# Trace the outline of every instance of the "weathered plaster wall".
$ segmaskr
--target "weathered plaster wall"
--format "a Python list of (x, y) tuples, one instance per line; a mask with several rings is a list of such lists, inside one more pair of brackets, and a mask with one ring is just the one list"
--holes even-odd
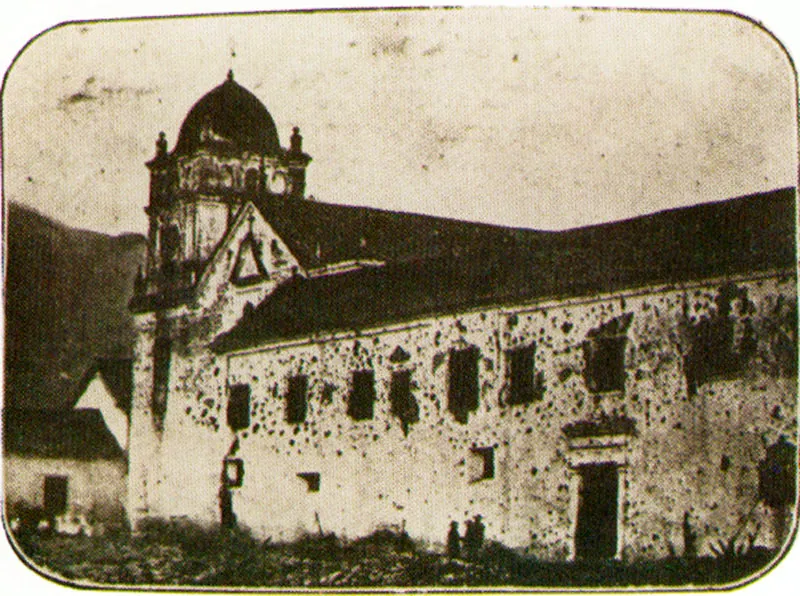
[[(487, 536), (549, 560), (572, 557), (580, 478), (576, 465), (612, 461), (620, 465), (618, 556), (645, 559), (683, 552), (683, 520), (686, 513), (703, 553), (714, 539), (730, 536), (756, 500), (759, 461), (781, 434), (795, 437), (796, 377), (793, 333), (796, 326), (794, 278), (778, 276), (671, 288), (657, 288), (588, 300), (558, 301), (414, 321), (401, 326), (306, 341), (277, 343), (254, 351), (213, 358), (199, 340), (173, 355), (169, 402), (163, 431), (141, 439), (151, 443), (148, 494), (150, 515), (187, 515), (210, 523), (219, 519), (220, 472), (225, 455), (241, 458), (245, 466), (242, 487), (233, 488), (233, 509), (241, 524), (276, 541), (319, 528), (352, 537), (389, 523), (404, 528), (413, 536), (443, 543), (450, 522), (483, 515)], [(628, 315), (624, 390), (595, 396), (587, 389), (583, 344), (590, 332), (622, 315)], [(686, 373), (701, 335), (697, 328), (724, 309), (730, 347), (721, 347), (740, 360), (738, 368), (690, 386)], [(463, 425), (447, 409), (448, 351), (469, 345), (479, 348), (480, 402)], [(508, 406), (506, 349), (531, 342), (536, 344), (535, 365), (545, 388), (539, 401)], [(633, 420), (633, 436), (612, 436), (608, 448), (587, 448), (564, 434), (564, 426), (603, 417)], [(391, 372), (411, 370), (413, 394), (419, 407), (419, 418), (405, 434), (398, 418), (392, 414), (388, 397)], [(377, 396), (372, 420), (354, 421), (346, 413), (353, 370), (373, 369)], [(251, 386), (250, 427), (235, 433), (226, 426), (227, 387), (240, 382)], [(298, 374), (308, 375), (308, 412), (304, 423), (291, 424), (284, 420), (288, 377)], [(495, 474), (493, 479), (472, 480), (482, 467), (472, 448), (494, 447)], [(751, 528), (760, 520), (759, 542), (772, 545), (768, 509), (756, 507)], [(321, 490), (312, 493), (298, 473), (319, 472)], [(136, 384), (146, 385), (146, 355)], [(137, 390), (137, 402), (145, 400), (146, 387)]]
[(193, 239), (194, 248), (191, 252), (192, 257), (203, 260), (209, 257), (227, 230), (229, 214), (229, 206), (213, 201), (201, 201), (197, 204), (194, 226), (197, 231), (196, 235)]
[(13, 518), (15, 510), (23, 505), (29, 508), (42, 508), (44, 504), (44, 479), (50, 475), (68, 477), (66, 517), (81, 517), (97, 528), (105, 524), (119, 524), (123, 522), (126, 490), (126, 466), (123, 460), (94, 460), (88, 461), (68, 459), (44, 458), (9, 454), (4, 457), (4, 487), (9, 518)]
[(201, 150), (192, 156), (184, 156), (179, 159), (176, 170), (176, 188), (184, 191), (221, 194), (254, 190), (261, 180), (270, 192), (277, 194), (286, 192), (290, 183), (289, 168), (278, 158), (249, 153), (242, 156), (221, 155), (205, 152)]
[[(133, 525), (145, 517), (186, 516), (211, 523), (219, 519), (217, 492), (221, 467), (221, 455), (227, 452), (230, 441), (216, 432), (223, 426), (226, 381), (225, 360), (218, 362), (207, 347), (216, 335), (236, 323), (247, 304), (256, 305), (283, 280), (294, 274), (299, 266), (287, 248), (252, 205), (248, 204), (237, 216), (217, 259), (210, 263), (198, 286), (198, 296), (191, 308), (183, 307), (136, 315), (137, 342), (134, 348), (134, 397), (131, 417), (130, 482), (128, 513)], [(240, 244), (249, 234), (262, 246), (263, 263), (270, 276), (259, 283), (236, 286), (231, 279)], [(168, 406), (162, 417), (153, 408), (153, 363), (156, 335), (169, 338), (171, 345), (167, 394)]]
[(160, 466), (156, 456), (158, 443), (154, 434), (151, 398), (153, 382), (153, 361), (152, 357), (156, 316), (150, 313), (135, 315), (136, 335), (132, 372), (134, 381), (130, 417), (129, 444), (129, 471), (127, 515), (130, 522), (134, 528), (140, 520), (151, 514), (150, 501), (150, 492), (151, 477), (155, 477)]
[[(209, 340), (222, 331), (228, 329), (241, 317), (244, 306), (248, 303), (255, 306), (280, 283), (300, 270), (299, 264), (286, 245), (250, 202), (236, 214), (236, 220), (227, 233), (224, 245), (220, 247), (217, 258), (209, 262), (197, 289), (196, 309), (192, 316), (195, 320), (214, 320), (210, 328), (206, 324), (201, 332), (194, 332), (196, 345), (202, 350)], [(237, 286), (232, 280), (233, 273), (242, 243), (249, 234), (260, 247), (261, 261), (269, 277), (258, 283)]]
[[(211, 332), (219, 325), (220, 317), (205, 310), (193, 316), (186, 308), (155, 314), (142, 314), (137, 317), (139, 331), (134, 353), (134, 395), (131, 419), (128, 515), (134, 528), (143, 518), (183, 516), (210, 523), (219, 518), (216, 502), (219, 480), (220, 454), (228, 447), (214, 430), (219, 430), (219, 405), (224, 398), (224, 374), (214, 366), (214, 358), (204, 347), (213, 336)], [(154, 349), (157, 336), (168, 337), (171, 343), (166, 409), (160, 409), (153, 399), (154, 375)]]

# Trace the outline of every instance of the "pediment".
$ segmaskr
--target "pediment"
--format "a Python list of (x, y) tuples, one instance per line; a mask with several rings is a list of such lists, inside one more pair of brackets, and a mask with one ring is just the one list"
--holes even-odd
[(286, 244), (252, 202), (247, 202), (236, 214), (224, 237), (211, 256), (197, 285), (192, 308), (197, 310), (214, 309), (221, 317), (209, 334), (213, 335), (228, 329), (240, 319), (247, 303), (258, 304), (277, 287), (297, 274), (306, 275), (297, 260)]

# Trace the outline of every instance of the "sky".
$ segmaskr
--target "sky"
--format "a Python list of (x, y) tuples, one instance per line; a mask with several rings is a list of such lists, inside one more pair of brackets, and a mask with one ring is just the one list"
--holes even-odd
[(729, 15), (493, 7), (484, 9), (306, 13), (82, 23), (52, 29), (29, 44), (9, 71), (3, 98), (5, 196), (73, 226), (110, 233), (145, 232), (148, 174), (144, 162), (151, 158), (159, 130), (173, 147), (180, 125), (194, 102), (224, 80), (228, 69), (269, 108), (285, 147), (292, 127), (300, 125), (311, 162), (306, 191), (321, 201), (361, 205), (541, 229), (562, 229), (797, 184), (796, 85), (789, 61), (778, 43), (754, 23)]

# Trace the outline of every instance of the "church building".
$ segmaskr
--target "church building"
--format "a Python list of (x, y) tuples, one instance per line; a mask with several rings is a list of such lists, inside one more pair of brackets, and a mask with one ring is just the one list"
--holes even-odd
[(322, 531), (353, 539), (381, 528), (398, 528), (433, 545), (444, 543), (449, 526), (481, 516), (487, 538), (546, 560), (607, 559), (639, 560), (711, 551), (715, 545), (739, 536), (753, 544), (777, 549), (789, 535), (794, 513), (794, 478), (782, 479), (773, 461), (793, 452), (797, 428), (795, 188), (783, 189), (562, 232), (546, 232), (327, 203), (305, 197), (306, 175), (311, 159), (295, 126), (285, 148), (266, 106), (230, 76), (191, 107), (172, 151), (161, 133), (150, 169), (148, 257), (131, 302), (137, 331), (129, 438), (128, 517), (135, 528), (148, 519), (187, 520), (206, 525), (236, 525), (275, 542)]

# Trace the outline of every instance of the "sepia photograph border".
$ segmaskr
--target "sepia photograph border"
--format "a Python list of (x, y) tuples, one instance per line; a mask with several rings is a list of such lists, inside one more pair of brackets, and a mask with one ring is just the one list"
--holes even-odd
[[(2, 586), (11, 586), (14, 591), (36, 590), (40, 594), (63, 593), (65, 585), (94, 591), (121, 590), (128, 592), (340, 592), (367, 593), (404, 592), (542, 592), (546, 591), (607, 592), (651, 592), (672, 591), (700, 593), (744, 587), (747, 594), (790, 593), (800, 576), (800, 554), (796, 545), (797, 519), (784, 550), (765, 568), (754, 575), (730, 585), (699, 589), (691, 587), (575, 588), (526, 588), (522, 587), (462, 588), (299, 588), (170, 587), (166, 586), (88, 586), (48, 575), (45, 570), (37, 569), (6, 541), (0, 541), (0, 569)], [(110, 21), (138, 21), (151, 18), (176, 18), (185, 19), (210, 16), (261, 14), (275, 10), (285, 12), (315, 12), (335, 10), (415, 9), (404, 5), (371, 6), (352, 3), (346, 6), (325, 6), (323, 2), (297, 9), (288, 8), (287, 3), (230, 2), (224, 12), (213, 9), (220, 3), (175, 1), (159, 2), (146, 1), (123, 7), (97, 6), (104, 3), (79, 2), (68, 8), (48, 0), (35, 8), (21, 7), (0, 9), (5, 22), (0, 28), (4, 41), (1, 46), (6, 69), (10, 69), (22, 52), (44, 34), (67, 21), (90, 24), (100, 24)], [(768, 32), (787, 53), (790, 59), (800, 55), (800, 27), (792, 26), (800, 12), (790, 7), (776, 7), (770, 3), (746, 2), (710, 3), (694, 6), (692, 2), (670, 2), (666, 1), (648, 7), (648, 2), (627, 3), (614, 1), (613, 6), (595, 8), (599, 10), (625, 9), (647, 11), (731, 12), (743, 16)], [(6, 200), (4, 192), (3, 202), (4, 238), (3, 271), (6, 275)], [(513, 2), (500, 3), (484, 2), (478, 6), (505, 6), (518, 4)], [(573, 3), (550, 3), (546, 6), (573, 6), (583, 8)], [(35, 11), (39, 13), (34, 17), (29, 14)]]

